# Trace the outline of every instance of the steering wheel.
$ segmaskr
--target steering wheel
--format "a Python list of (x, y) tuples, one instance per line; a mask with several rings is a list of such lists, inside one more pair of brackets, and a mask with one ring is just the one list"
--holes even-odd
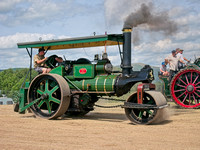
[(55, 58), (59, 56), (55, 55), (50, 55), (52, 56), (48, 57), (45, 63), (47, 66), (51, 68), (51, 69), (56, 67), (57, 60), (56, 62)]

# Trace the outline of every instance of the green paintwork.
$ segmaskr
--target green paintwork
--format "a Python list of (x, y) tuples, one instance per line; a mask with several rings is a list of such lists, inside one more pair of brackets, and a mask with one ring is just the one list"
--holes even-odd
[(73, 68), (73, 74), (74, 78), (79, 78), (83, 79), (88, 78), (94, 78), (94, 65), (92, 64), (86, 64), (84, 65), (74, 65)]
[(106, 73), (104, 69), (104, 65), (97, 65), (95, 69), (96, 69), (97, 74), (101, 75), (99, 74), (105, 74)]
[(121, 34), (107, 34), (109, 35), (104, 35), (92, 36), (84, 37), (72, 38), (53, 40), (42, 41), (28, 42), (22, 43), (18, 43), (18, 48), (38, 48), (43, 47), (46, 49), (48, 48), (49, 50), (66, 49), (79, 48), (88, 47), (105, 46), (118, 45), (118, 41), (121, 45), (123, 41), (123, 35)]
[[(98, 93), (99, 92), (104, 92), (106, 94), (108, 92), (114, 92), (114, 84), (117, 77), (117, 75), (106, 75), (102, 76), (97, 76), (93, 79), (86, 79), (78, 81), (79, 80), (72, 80), (70, 81), (80, 89), (83, 91), (94, 91)], [(75, 89), (75, 87), (71, 84), (69, 84), (70, 89)]]
[(140, 111), (138, 116), (141, 120), (144, 112), (145, 111), (142, 111), (144, 110)]
[(23, 111), (22, 108), (24, 108), (24, 107), (27, 102), (27, 93), (28, 89), (26, 88), (21, 88), (20, 91), (19, 105), (19, 112), (21, 113), (25, 113), (24, 109)]
[(39, 98), (33, 101), (27, 105), (23, 107), (20, 107), (19, 112), (21, 113), (25, 113), (25, 110), (31, 106), (36, 103), (41, 99)]
[(169, 84), (168, 77), (164, 76), (159, 76), (160, 81), (163, 83), (162, 93), (167, 97), (171, 97), (171, 96), (169, 88)]
[(55, 74), (59, 74), (57, 75), (63, 76), (64, 74), (64, 66), (59, 66), (55, 68), (50, 71), (50, 73)]
[(107, 60), (99, 60), (95, 68), (98, 75), (105, 74), (106, 74), (106, 71), (104, 69), (105, 63), (106, 65)]
[(29, 88), (30, 82), (26, 82), (25, 84), (25, 88)]
[(27, 82), (25, 83), (25, 87), (20, 89), (20, 93), (19, 104), (19, 112), (23, 114), (24, 113), (26, 112), (24, 110), (26, 109), (23, 109), (27, 102), (27, 96), (28, 88), (30, 84), (31, 83)]
[(49, 80), (46, 80), (45, 85), (44, 91), (43, 91), (39, 89), (37, 89), (37, 93), (42, 96), (43, 95), (48, 95), (48, 97), (40, 101), (38, 105), (36, 105), (40, 108), (45, 102), (47, 107), (47, 108), (50, 114), (52, 112), (51, 108), (50, 103), (51, 102), (55, 103), (60, 104), (60, 100), (54, 97), (53, 98), (53, 94), (58, 88), (59, 90), (59, 85), (55, 83), (54, 87), (50, 90), (49, 90), (48, 86), (49, 88)]

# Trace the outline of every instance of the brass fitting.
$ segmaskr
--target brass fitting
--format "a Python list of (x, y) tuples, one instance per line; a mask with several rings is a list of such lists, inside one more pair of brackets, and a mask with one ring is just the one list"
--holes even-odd
[(132, 32), (132, 29), (130, 28), (125, 28), (121, 30), (124, 32)]

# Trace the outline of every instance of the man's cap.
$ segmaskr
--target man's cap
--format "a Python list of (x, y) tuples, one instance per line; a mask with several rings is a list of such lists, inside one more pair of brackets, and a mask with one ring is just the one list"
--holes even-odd
[(185, 51), (182, 49), (178, 50), (181, 51)]
[(46, 50), (42, 47), (43, 48), (39, 48), (38, 51), (39, 52), (44, 51)]
[(165, 65), (165, 62), (162, 62), (162, 65)]
[(172, 53), (175, 53), (176, 51), (177, 50), (172, 50)]
[(180, 51), (180, 48), (176, 48), (176, 51)]

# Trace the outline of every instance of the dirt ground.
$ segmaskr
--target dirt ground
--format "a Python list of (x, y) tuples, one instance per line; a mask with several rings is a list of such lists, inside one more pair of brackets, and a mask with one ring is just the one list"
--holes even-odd
[(0, 105), (0, 150), (9, 150), (13, 149), (18, 150), (33, 149), (44, 150), (42, 149), (55, 150), (109, 150), (121, 150), (142, 149), (167, 150), (172, 149), (176, 150), (191, 149), (200, 149), (200, 132), (199, 128), (200, 122), (200, 109), (190, 110), (177, 108), (175, 104), (169, 102), (170, 106), (167, 111), (170, 117), (165, 121), (156, 125), (133, 125), (126, 117), (123, 108), (111, 108), (113, 109), (97, 108), (84, 117), (74, 118), (68, 118), (64, 117), (57, 120), (46, 120), (34, 117), (32, 113), (20, 114), (13, 112), (13, 105)]

